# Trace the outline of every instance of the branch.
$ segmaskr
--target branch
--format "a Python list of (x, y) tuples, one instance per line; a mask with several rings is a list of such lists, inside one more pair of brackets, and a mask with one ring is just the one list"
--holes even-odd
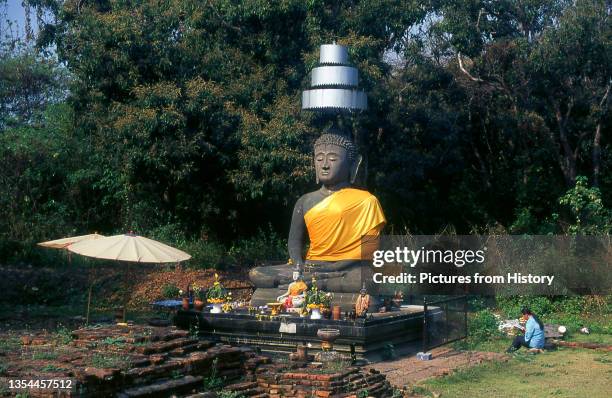
[(610, 79), (607, 86), (605, 93), (600, 102), (599, 107), (602, 108), (606, 102), (611, 88), (612, 83), (612, 79)]
[(479, 12), (476, 23), (476, 30), (480, 33), (479, 25), (481, 18), (481, 17), (484, 12), (484, 8), (481, 8), (479, 11)]
[(480, 78), (475, 77), (470, 74), (465, 68), (463, 64), (462, 57), (460, 52), (458, 52), (457, 55), (458, 62), (460, 70), (471, 80), (477, 82), (482, 82), (484, 81)]

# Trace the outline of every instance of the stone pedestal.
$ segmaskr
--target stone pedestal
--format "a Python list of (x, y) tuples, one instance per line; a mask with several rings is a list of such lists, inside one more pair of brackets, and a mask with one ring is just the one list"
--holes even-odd
[(389, 343), (397, 345), (415, 341), (421, 338), (423, 323), (423, 307), (416, 306), (405, 310), (371, 314), (367, 319), (359, 318), (355, 320), (330, 320), (326, 319), (312, 320), (307, 317), (291, 316), (284, 315), (273, 317), (269, 315), (252, 315), (243, 310), (225, 314), (213, 314), (206, 312), (185, 311), (179, 310), (174, 319), (176, 326), (189, 330), (197, 327), (201, 335), (226, 343), (255, 345), (268, 352), (295, 352), (296, 346), (306, 343), (312, 343), (312, 350), (321, 350), (321, 341), (317, 334), (318, 330), (324, 328), (332, 328), (340, 330), (340, 335), (334, 343), (334, 350), (345, 354), (354, 352), (356, 356), (362, 358), (380, 351)]

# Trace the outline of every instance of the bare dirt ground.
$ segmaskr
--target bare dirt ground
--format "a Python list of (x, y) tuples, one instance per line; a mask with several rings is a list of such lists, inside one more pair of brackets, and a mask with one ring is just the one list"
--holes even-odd
[(447, 375), (458, 369), (470, 367), (488, 361), (506, 361), (510, 358), (504, 354), (489, 352), (467, 351), (457, 351), (448, 347), (439, 347), (431, 351), (433, 356), (432, 360), (427, 361), (419, 360), (414, 356), (399, 358), (395, 360), (378, 363), (371, 366), (386, 375), (389, 382), (396, 387), (400, 389), (425, 379)]

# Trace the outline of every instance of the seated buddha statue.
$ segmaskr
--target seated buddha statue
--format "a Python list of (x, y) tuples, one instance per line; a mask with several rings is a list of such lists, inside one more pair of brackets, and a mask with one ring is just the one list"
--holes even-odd
[(352, 309), (363, 283), (368, 282), (367, 277), (370, 268), (365, 260), (371, 258), (371, 252), (377, 248), (378, 237), (386, 222), (380, 203), (375, 196), (365, 190), (353, 186), (361, 161), (356, 146), (349, 136), (340, 132), (332, 131), (322, 135), (314, 144), (314, 161), (317, 183), (322, 185), (318, 190), (306, 194), (299, 198), (294, 207), (288, 240), (289, 264), (257, 267), (250, 271), (249, 276), (256, 288), (251, 301), (251, 305), (262, 305), (275, 299), (288, 288), (294, 270), (302, 273), (307, 281), (315, 274), (320, 289), (334, 294), (334, 305), (341, 305), (342, 309)]
[(293, 277), (294, 281), (291, 283), (289, 285), (286, 293), (278, 297), (277, 297), (276, 301), (283, 304), (287, 311), (294, 311), (300, 307), (305, 299), (305, 292), (308, 288), (307, 284), (303, 280), (301, 273), (297, 271), (293, 271)]

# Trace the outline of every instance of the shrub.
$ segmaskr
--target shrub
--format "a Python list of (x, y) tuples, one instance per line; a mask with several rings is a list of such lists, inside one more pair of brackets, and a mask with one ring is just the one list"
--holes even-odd
[(238, 240), (231, 247), (229, 251), (229, 258), (234, 264), (241, 265), (252, 265), (266, 261), (273, 260), (286, 260), (288, 255), (287, 252), (287, 242), (269, 226), (266, 232), (260, 229), (254, 237), (247, 239)]
[(602, 198), (601, 191), (596, 187), (589, 187), (588, 178), (584, 176), (577, 176), (575, 186), (559, 199), (559, 203), (568, 207), (571, 212), (573, 220), (568, 229), (570, 234), (608, 234), (612, 229), (612, 213), (604, 205)]
[(189, 267), (194, 269), (219, 268), (223, 266), (226, 253), (226, 249), (224, 245), (214, 240), (192, 239), (188, 239), (185, 235), (181, 226), (175, 223), (171, 223), (158, 227), (150, 232), (151, 237), (162, 242), (178, 248), (186, 252), (192, 256), (188, 263)]
[(500, 335), (498, 328), (498, 321), (494, 314), (488, 308), (480, 311), (473, 313), (468, 321), (468, 334), (471, 339), (480, 340), (486, 340)]
[(568, 297), (562, 297), (556, 298), (553, 302), (553, 312), (569, 314), (574, 315), (578, 315), (584, 313), (585, 309), (586, 303), (585, 297), (581, 296), (570, 296)]
[(537, 315), (541, 317), (548, 316), (555, 314), (560, 314), (582, 316), (586, 314), (605, 314), (609, 312), (612, 301), (610, 296), (558, 296), (554, 297), (538, 296), (522, 296), (502, 297), (500, 296), (496, 298), (497, 304), (497, 308), (501, 311), (503, 316), (510, 318), (516, 318), (520, 316), (520, 310), (524, 307), (528, 307)]
[(71, 343), (73, 339), (72, 333), (71, 330), (64, 326), (60, 325), (54, 333), (53, 336), (54, 341), (59, 344), (66, 345)]
[(187, 242), (183, 250), (192, 255), (192, 259), (188, 263), (190, 268), (201, 269), (211, 268), (222, 269), (225, 263), (226, 250), (225, 246), (218, 242), (214, 241), (209, 241), (199, 240), (197, 241), (193, 241)]
[(171, 284), (167, 284), (162, 287), (162, 292), (161, 292), (163, 297), (169, 299), (173, 298), (177, 298), (179, 295), (179, 291), (180, 289), (175, 285)]
[(215, 358), (212, 363), (210, 370), (210, 374), (203, 379), (204, 388), (208, 390), (218, 390), (224, 385), (223, 380), (218, 375), (218, 358)]
[(470, 297), (468, 300), (468, 308), (472, 311), (479, 311), (484, 309), (487, 308), (487, 303), (485, 298), (480, 296), (473, 296), (475, 297)]
[(600, 296), (595, 295), (591, 296), (584, 296), (585, 311), (589, 313), (598, 314), (610, 314), (612, 311), (612, 295), (606, 295)]
[(512, 319), (520, 317), (522, 308), (526, 307), (530, 308), (532, 312), (541, 317), (545, 316), (555, 311), (555, 306), (552, 300), (545, 296), (517, 296), (505, 297), (499, 296), (496, 298), (497, 304), (497, 308), (502, 312), (502, 316)]

